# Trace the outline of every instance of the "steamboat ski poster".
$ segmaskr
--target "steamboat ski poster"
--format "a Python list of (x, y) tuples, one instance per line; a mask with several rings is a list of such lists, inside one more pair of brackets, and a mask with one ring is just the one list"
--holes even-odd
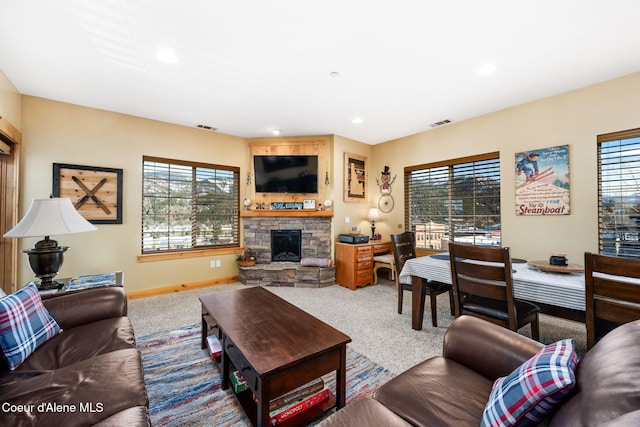
[(569, 145), (565, 145), (515, 153), (515, 191), (516, 215), (570, 215), (570, 207), (569, 198), (570, 192), (569, 169)]

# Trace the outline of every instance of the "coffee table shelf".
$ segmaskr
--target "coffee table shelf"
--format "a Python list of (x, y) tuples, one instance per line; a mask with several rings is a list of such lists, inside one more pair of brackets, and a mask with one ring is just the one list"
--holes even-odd
[[(328, 399), (304, 411), (299, 413), (292, 417), (278, 424), (278, 426), (285, 427), (304, 426), (317, 419), (327, 413), (336, 406), (335, 394), (331, 393)], [(253, 396), (251, 390), (247, 390), (240, 393), (236, 393), (236, 397), (252, 425), (258, 425), (257, 420), (257, 407), (253, 399)]]

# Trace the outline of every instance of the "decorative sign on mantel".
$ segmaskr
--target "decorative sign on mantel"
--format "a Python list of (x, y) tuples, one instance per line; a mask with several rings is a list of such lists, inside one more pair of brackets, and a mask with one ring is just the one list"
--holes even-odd
[(299, 210), (303, 209), (303, 202), (272, 202), (271, 205), (271, 209), (278, 210), (287, 210), (292, 209)]
[(569, 146), (563, 145), (520, 153), (516, 153), (515, 160), (516, 178), (515, 189), (516, 215), (570, 215)]

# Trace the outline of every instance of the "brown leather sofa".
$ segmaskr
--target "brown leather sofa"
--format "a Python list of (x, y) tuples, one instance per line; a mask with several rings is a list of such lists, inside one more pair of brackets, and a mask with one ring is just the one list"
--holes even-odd
[[(354, 401), (320, 423), (320, 427), (345, 426), (480, 426), (484, 408), (489, 397), (494, 380), (508, 374), (542, 348), (542, 344), (506, 329), (474, 317), (461, 316), (452, 323), (445, 336), (442, 356), (429, 359), (413, 367), (381, 386), (372, 396)], [(607, 335), (582, 357), (576, 368), (576, 386), (548, 422), (551, 427), (592, 426), (640, 426), (640, 320), (619, 327)]]
[(0, 426), (68, 426), (87, 425), (110, 426), (149, 426), (148, 403), (140, 354), (135, 345), (134, 331), (127, 316), (127, 300), (123, 287), (110, 287), (85, 290), (56, 296), (43, 300), (44, 306), (64, 331), (38, 347), (15, 371), (9, 371), (4, 365), (0, 373)]

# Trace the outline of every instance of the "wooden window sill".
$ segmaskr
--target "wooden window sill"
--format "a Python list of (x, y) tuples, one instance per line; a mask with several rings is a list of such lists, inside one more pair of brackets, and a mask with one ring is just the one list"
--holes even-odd
[(243, 252), (243, 248), (239, 247), (228, 247), (224, 248), (216, 248), (197, 250), (166, 252), (158, 253), (142, 254), (137, 256), (137, 262), (151, 262), (167, 260), (184, 259), (202, 257), (232, 254), (240, 254)]

